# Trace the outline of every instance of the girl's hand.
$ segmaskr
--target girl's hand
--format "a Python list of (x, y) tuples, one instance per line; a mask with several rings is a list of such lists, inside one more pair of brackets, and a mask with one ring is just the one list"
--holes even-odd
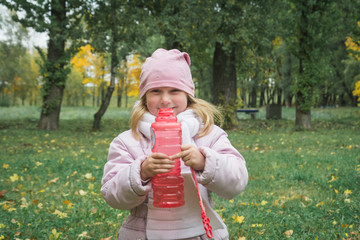
[(166, 154), (160, 153), (152, 153), (141, 165), (141, 170), (140, 175), (141, 173), (141, 179), (144, 181), (148, 179), (149, 178), (153, 177), (158, 174), (171, 172), (170, 171), (174, 168), (175, 164), (175, 161), (169, 158)]
[(182, 145), (181, 148), (182, 152), (170, 156), (170, 160), (171, 159), (183, 158), (182, 159), (185, 165), (191, 167), (195, 170), (201, 171), (204, 170), (205, 164), (205, 158), (204, 156), (195, 145)]

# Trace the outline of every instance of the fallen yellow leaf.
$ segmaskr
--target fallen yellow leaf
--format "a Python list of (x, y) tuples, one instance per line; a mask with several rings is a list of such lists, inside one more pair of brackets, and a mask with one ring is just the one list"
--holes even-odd
[(293, 233), (293, 230), (288, 230), (283, 233), (286, 235), (286, 238), (290, 238)]
[(86, 191), (80, 190), (79, 189), (79, 194), (82, 196), (86, 195), (88, 193)]
[(10, 176), (10, 181), (13, 182), (20, 180), (19, 179), (19, 178), (18, 174), (14, 173), (16, 174), (13, 174), (13, 176)]
[(348, 189), (344, 191), (344, 195), (347, 196), (353, 193), (352, 192), (352, 191)]
[(59, 178), (57, 178), (59, 177), (55, 178), (51, 180), (49, 180), (49, 183), (56, 183)]
[(112, 238), (112, 236), (105, 238), (101, 238), (101, 240), (111, 240)]
[(244, 222), (245, 217), (243, 216), (233, 216), (232, 219), (233, 217), (234, 221), (240, 224)]

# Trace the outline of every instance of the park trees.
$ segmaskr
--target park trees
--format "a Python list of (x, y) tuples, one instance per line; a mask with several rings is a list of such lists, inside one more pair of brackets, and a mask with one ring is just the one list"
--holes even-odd
[[(0, 42), (0, 106), (9, 106), (12, 101), (13, 105), (17, 96), (24, 97), (24, 93), (25, 89), (22, 88), (22, 80), (29, 80), (27, 73), (30, 73), (32, 69), (24, 66), (26, 65), (30, 65), (30, 57), (26, 48), (23, 43), (28, 37), (28, 30), (11, 19), (11, 14), (15, 13), (5, 12), (0, 20), (1, 25), (0, 26), (7, 38)], [(10, 92), (12, 95), (12, 99), (10, 99)], [(28, 85), (30, 83), (26, 81)]]
[[(47, 52), (46, 54), (42, 49), (37, 48), (42, 59), (41, 71), (43, 79), (43, 85), (42, 89), (43, 103), (38, 127), (41, 129), (52, 130), (58, 129), (60, 112), (66, 78), (70, 71), (69, 66), (69, 62), (77, 47), (77, 45), (81, 39), (82, 26), (80, 23), (83, 15), (86, 9), (86, 1), (78, 0), (64, 0), (44, 1), (40, 0), (34, 1), (18, 0), (12, 1), (0, 0), (0, 2), (10, 9), (23, 12), (25, 16), (14, 15), (14, 19), (26, 27), (31, 27), (40, 32), (47, 32), (49, 37)], [(66, 43), (69, 43), (70, 47), (65, 48)], [(66, 42), (71, 39), (71, 42)]]
[[(347, 39), (345, 43), (346, 47), (349, 52), (350, 59), (349, 61), (353, 60), (360, 61), (360, 34), (357, 34), (359, 35), (353, 37), (349, 36), (347, 36)], [(355, 88), (352, 94), (357, 97), (358, 102), (360, 102), (360, 73), (359, 73), (355, 76), (355, 80), (357, 81), (355, 84)], [(359, 22), (358, 20), (357, 25), (360, 31), (360, 20)], [(359, 64), (355, 64), (358, 66), (359, 66)]]
[(100, 108), (94, 115), (93, 130), (96, 131), (100, 129), (101, 118), (105, 113), (110, 103), (111, 97), (115, 88), (115, 82), (117, 75), (117, 69), (121, 60), (125, 58), (131, 51), (141, 35), (139, 30), (142, 26), (139, 22), (145, 14), (142, 14), (143, 8), (139, 6), (134, 2), (110, 0), (107, 1), (97, 0), (93, 2), (93, 10), (87, 13), (86, 18), (90, 42), (91, 42), (96, 52), (109, 52), (110, 70), (110, 84), (108, 85), (106, 95), (102, 100)]
[(326, 45), (326, 41), (324, 41), (329, 35), (329, 31), (327, 28), (326, 21), (330, 19), (328, 8), (330, 5), (330, 1), (295, 1), (289, 0), (288, 3), (292, 13), (291, 18), (287, 26), (287, 43), (290, 48), (291, 54), (295, 56), (298, 62), (298, 67), (295, 85), (294, 88), (296, 111), (296, 116), (295, 125), (307, 129), (312, 129), (311, 118), (311, 109), (313, 105), (313, 95), (314, 89), (320, 80), (321, 70), (325, 65), (320, 65), (323, 59), (322, 50)]
[[(98, 129), (101, 118), (109, 104), (117, 83), (119, 106), (121, 97), (130, 93), (126, 80), (136, 79), (126, 73), (126, 58), (140, 55), (139, 60), (149, 55), (157, 48), (177, 48), (190, 54), (192, 62), (191, 66), (196, 89), (196, 96), (210, 101), (223, 107), (225, 116), (225, 129), (236, 125), (235, 109), (241, 105), (236, 102), (242, 100), (245, 106), (260, 107), (270, 102), (284, 103), (283, 97), (289, 106), (295, 94), (297, 111), (296, 118), (296, 125), (306, 128), (311, 128), (311, 107), (316, 106), (355, 104), (357, 100), (351, 95), (354, 88), (354, 76), (358, 75), (358, 64), (354, 57), (348, 57), (344, 46), (345, 36), (352, 36), (360, 9), (359, 1), (344, 0), (340, 4), (336, 1), (297, 1), (291, 0), (270, 2), (261, 0), (237, 1), (201, 1), (193, 0), (169, 1), (135, 1), (95, 0), (83, 2), (74, 0), (42, 1), (32, 1), (27, 5), (22, 0), (12, 1), (0, 1), (15, 10), (23, 10), (25, 17), (19, 16), (17, 20), (40, 31), (47, 31), (50, 35), (50, 27), (54, 29), (47, 51), (38, 49), (43, 57), (42, 72), (44, 100), (41, 122), (45, 122), (45, 115), (50, 119), (50, 115), (57, 112), (60, 98), (55, 93), (61, 94), (66, 81), (70, 84), (68, 89), (82, 86), (71, 80), (85, 78), (84, 83), (95, 84), (95, 78), (101, 82), (102, 102), (99, 110), (94, 119), (94, 129)], [(70, 72), (70, 56), (80, 48), (72, 46), (84, 30), (88, 33), (80, 36), (94, 47), (94, 52), (103, 59), (94, 65), (99, 69), (97, 76), (92, 79), (84, 75), (80, 76), (73, 71), (69, 82), (63, 78)], [(17, 92), (16, 98), (26, 98), (26, 92)], [(27, 78), (16, 78), (16, 82), (25, 81)], [(80, 17), (87, 11), (86, 19)], [(111, 81), (104, 81), (106, 75)], [(28, 14), (26, 9), (31, 9)]]

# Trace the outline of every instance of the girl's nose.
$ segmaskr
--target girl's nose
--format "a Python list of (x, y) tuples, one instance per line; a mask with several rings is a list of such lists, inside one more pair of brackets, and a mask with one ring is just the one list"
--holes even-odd
[(165, 93), (165, 94), (162, 95), (161, 99), (161, 103), (164, 105), (166, 105), (170, 103), (171, 102), (170, 97), (169, 95)]

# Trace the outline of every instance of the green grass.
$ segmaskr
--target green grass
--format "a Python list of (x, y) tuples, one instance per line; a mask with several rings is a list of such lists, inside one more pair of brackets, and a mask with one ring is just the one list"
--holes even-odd
[[(215, 208), (223, 218), (228, 227), (231, 239), (242, 237), (249, 239), (293, 239), (360, 239), (360, 112), (359, 108), (313, 109), (312, 114), (314, 131), (295, 131), (293, 118), (295, 113), (294, 109), (283, 108), (283, 120), (265, 120), (264, 114), (261, 108), (256, 120), (250, 120), (244, 113), (237, 130), (229, 131), (229, 137), (233, 144), (243, 155), (247, 161), (250, 178), (248, 186), (242, 194), (231, 201), (214, 196)], [(115, 240), (117, 231), (128, 214), (127, 211), (114, 210), (105, 203), (100, 193), (101, 179), (109, 144), (118, 133), (128, 128), (129, 111), (110, 107), (102, 122), (102, 132), (91, 132), (92, 118), (97, 108), (62, 107), (60, 130), (52, 132), (36, 130), (36, 126), (39, 116), (39, 109), (35, 107), (0, 108), (0, 239), (67, 239), (99, 239), (112, 236)]]

